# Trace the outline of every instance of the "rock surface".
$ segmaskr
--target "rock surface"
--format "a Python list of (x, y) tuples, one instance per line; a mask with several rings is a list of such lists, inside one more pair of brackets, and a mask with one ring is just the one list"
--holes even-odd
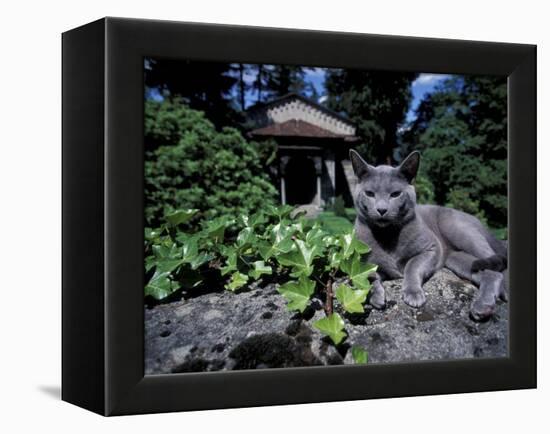
[(348, 337), (337, 349), (312, 326), (312, 322), (324, 316), (320, 300), (314, 300), (311, 307), (301, 314), (286, 311), (284, 298), (276, 291), (274, 284), (240, 293), (223, 292), (207, 293), (191, 298), (179, 300), (145, 309), (145, 374), (285, 367), (352, 363), (350, 345), (360, 345), (368, 351), (369, 363), (390, 363), (429, 360), (441, 360), (488, 357), (506, 357), (508, 353), (508, 305), (500, 302), (494, 315), (488, 322), (476, 323), (469, 316), (469, 306), (477, 289), (446, 270), (441, 270), (424, 286), (427, 297), (427, 304), (420, 309), (413, 309), (402, 302), (400, 280), (385, 282), (387, 305), (386, 310), (378, 311), (366, 305), (364, 314), (345, 314), (335, 308), (346, 318)]

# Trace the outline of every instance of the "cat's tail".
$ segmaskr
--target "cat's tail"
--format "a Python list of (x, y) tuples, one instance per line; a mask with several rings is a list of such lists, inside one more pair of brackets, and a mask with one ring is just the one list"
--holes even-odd
[(507, 267), (507, 256), (496, 254), (487, 258), (479, 259), (473, 261), (471, 269), (473, 273), (484, 270), (491, 270), (495, 271), (500, 272), (504, 271)]

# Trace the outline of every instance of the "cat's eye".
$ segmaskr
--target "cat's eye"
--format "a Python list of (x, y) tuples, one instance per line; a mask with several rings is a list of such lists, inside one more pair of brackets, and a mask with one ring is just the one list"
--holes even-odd
[(368, 197), (374, 197), (375, 195), (375, 193), (371, 191), (365, 191), (365, 195)]
[(401, 191), (395, 191), (391, 193), (390, 196), (390, 197), (395, 198), (400, 196), (401, 195)]

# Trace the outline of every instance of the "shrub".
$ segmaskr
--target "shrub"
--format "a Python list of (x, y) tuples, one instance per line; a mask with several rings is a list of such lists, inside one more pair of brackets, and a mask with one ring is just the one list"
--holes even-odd
[(187, 223), (196, 225), (199, 220), (223, 216), (234, 218), (241, 214), (275, 203), (277, 192), (271, 183), (265, 170), (266, 160), (270, 154), (265, 148), (261, 149), (257, 143), (245, 140), (240, 132), (234, 128), (224, 127), (221, 131), (217, 131), (212, 123), (204, 117), (203, 113), (189, 108), (184, 104), (182, 99), (175, 98), (159, 101), (146, 100), (145, 109), (146, 159), (145, 164), (145, 218), (148, 226), (156, 226), (166, 212), (182, 208), (195, 208), (201, 210)]
[(446, 206), (454, 208), (465, 212), (475, 216), (487, 226), (487, 220), (484, 213), (480, 208), (479, 201), (473, 200), (470, 196), (469, 192), (459, 189), (454, 188), (450, 191), (447, 196), (447, 201)]
[(435, 199), (434, 187), (432, 183), (427, 176), (420, 174), (416, 179), (415, 183), (415, 187), (417, 198), (417, 203), (422, 204), (433, 204)]

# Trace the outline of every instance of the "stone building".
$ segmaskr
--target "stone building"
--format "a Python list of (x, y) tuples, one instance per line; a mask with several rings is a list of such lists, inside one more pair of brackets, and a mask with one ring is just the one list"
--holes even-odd
[(272, 139), (276, 142), (278, 159), (275, 169), (282, 204), (305, 205), (316, 210), (333, 202), (336, 197), (342, 196), (347, 206), (352, 206), (351, 193), (355, 180), (349, 159), (349, 149), (358, 142), (355, 126), (349, 119), (309, 99), (297, 94), (289, 94), (280, 98), (255, 106), (249, 110), (249, 120), (254, 127), (248, 133), (256, 141)]

